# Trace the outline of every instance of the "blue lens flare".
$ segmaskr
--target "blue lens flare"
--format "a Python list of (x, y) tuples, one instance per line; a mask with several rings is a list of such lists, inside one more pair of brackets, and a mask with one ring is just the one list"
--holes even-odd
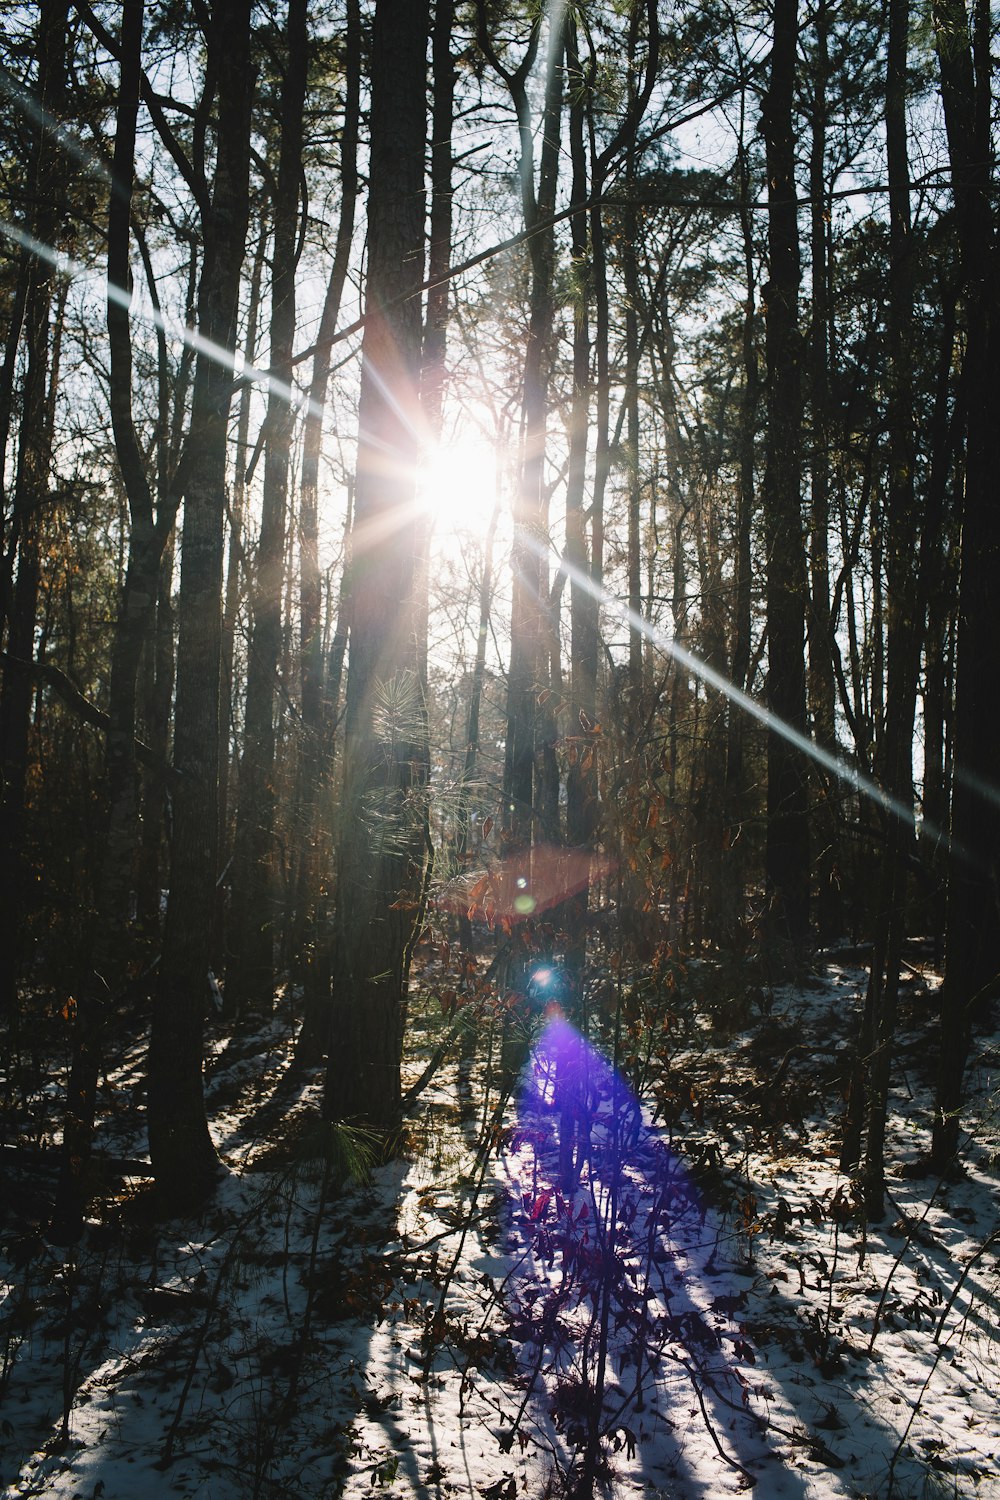
[[(505, 1315), (525, 1384), (537, 1397), (539, 1441), (559, 1447), (569, 1471), (599, 1442), (607, 1450), (641, 1455), (644, 1441), (671, 1442), (670, 1410), (690, 1395), (690, 1383), (723, 1393), (726, 1407), (742, 1408), (748, 1383), (739, 1368), (755, 1359), (733, 1312), (742, 1304), (719, 1246), (723, 1235), (684, 1162), (661, 1133), (647, 1123), (639, 1099), (610, 1062), (579, 1033), (553, 1001), (522, 1075), (516, 1119), (502, 1157), (509, 1202), (507, 1246), (515, 1265), (506, 1282)], [(558, 967), (539, 966), (529, 980), (529, 994), (553, 996), (566, 981)]]

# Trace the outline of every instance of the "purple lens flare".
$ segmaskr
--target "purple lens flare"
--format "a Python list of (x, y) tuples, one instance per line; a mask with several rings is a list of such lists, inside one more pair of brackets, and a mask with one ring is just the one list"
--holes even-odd
[(644, 1447), (673, 1443), (671, 1411), (691, 1392), (691, 1383), (732, 1410), (746, 1407), (747, 1382), (738, 1367), (755, 1359), (733, 1315), (743, 1304), (719, 1258), (720, 1232), (683, 1160), (645, 1119), (640, 1101), (614, 1067), (567, 1019), (558, 1005), (565, 979), (556, 965), (546, 965), (531, 974), (526, 995), (545, 1015), (521, 1079), (516, 1122), (509, 1133), (501, 1162), (508, 1191), (507, 1249), (515, 1264), (506, 1284), (507, 1333), (517, 1350), (521, 1383), (528, 1393), (518, 1425), (519, 1439), (525, 1440), (530, 1405), (533, 1441), (554, 1455), (566, 1473), (580, 1472), (599, 1441), (603, 1464), (611, 1457), (642, 1465)]

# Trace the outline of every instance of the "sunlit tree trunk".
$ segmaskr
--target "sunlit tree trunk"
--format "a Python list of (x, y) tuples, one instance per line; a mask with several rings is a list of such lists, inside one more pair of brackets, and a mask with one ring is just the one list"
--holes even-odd
[(237, 1012), (268, 1013), (273, 1006), (275, 937), (277, 908), (273, 845), (277, 804), (276, 777), (275, 705), (282, 650), (282, 588), (284, 576), (289, 468), (296, 409), (289, 398), (295, 330), (299, 187), (302, 168), (303, 117), (308, 57), (307, 0), (288, 0), (281, 102), (279, 159), (274, 198), (269, 367), (279, 385), (268, 390), (261, 529), (251, 573), (251, 628), (248, 652), (243, 754), (241, 761), (226, 990), (228, 1007)]
[[(299, 804), (302, 833), (296, 907), (297, 938), (295, 956), (305, 993), (304, 1019), (297, 1050), (300, 1062), (315, 1061), (329, 1046), (330, 1008), (329, 902), (332, 858), (331, 829), (322, 790), (332, 793), (333, 740), (327, 741), (324, 707), (324, 677), (319, 550), (319, 481), (324, 419), (331, 369), (331, 343), (339, 317), (352, 249), (359, 183), (357, 158), (360, 115), (361, 25), (359, 0), (347, 0), (344, 71), (345, 88), (339, 169), (341, 199), (336, 245), (321, 316), (312, 371), (304, 435), (300, 495), (300, 536), (301, 734)], [(346, 641), (346, 623), (338, 609), (337, 639)], [(339, 696), (339, 671), (337, 684), (331, 688), (335, 708)], [(344, 535), (351, 533), (348, 515)]]
[[(245, 515), (250, 452), (249, 437), (253, 388), (248, 382), (241, 385), (236, 426), (235, 459), (228, 512), (228, 537), (225, 590), (223, 603), (218, 805), (219, 813), (219, 858), (223, 873), (231, 869), (234, 818), (231, 791), (234, 770), (238, 773), (235, 752), (237, 714), (237, 624), (245, 587)], [(252, 366), (256, 363), (261, 302), (261, 286), (269, 229), (266, 213), (262, 218), (252, 266), (246, 312), (246, 330), (243, 353), (245, 363)], [(221, 878), (218, 887), (213, 952), (224, 960), (228, 940), (227, 921), (229, 878)], [(232, 1016), (236, 1008), (226, 993), (225, 1012)]]
[(0, 642), (4, 638), (11, 606), (14, 562), (16, 551), (16, 532), (8, 539), (8, 501), (6, 484), (9, 446), (17, 392), (17, 365), (29, 287), (32, 279), (34, 261), (28, 250), (23, 248), (18, 259), (14, 285), (5, 308), (8, 318), (3, 364), (0, 370)]
[(537, 184), (535, 166), (535, 129), (528, 82), (539, 46), (542, 18), (536, 17), (518, 68), (510, 70), (501, 61), (489, 40), (485, 5), (479, 4), (479, 43), (509, 91), (517, 117), (520, 142), (519, 174), (524, 225), (531, 234), (528, 244), (530, 263), (528, 322), (522, 381), (522, 443), (513, 519), (511, 635), (503, 791), (503, 833), (505, 852), (524, 863), (518, 879), (529, 880), (530, 845), (540, 838), (555, 841), (559, 811), (545, 758), (547, 731), (552, 725), (551, 710), (544, 707), (548, 654), (548, 508), (544, 482), (549, 373), (554, 306), (553, 295), (554, 232), (543, 226), (554, 210), (561, 130), (566, 7), (561, 4), (551, 7)]

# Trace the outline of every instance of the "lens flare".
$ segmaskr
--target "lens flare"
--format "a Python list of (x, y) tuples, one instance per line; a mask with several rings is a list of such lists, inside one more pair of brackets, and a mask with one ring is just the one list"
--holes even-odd
[[(669, 1439), (670, 1413), (688, 1395), (691, 1382), (739, 1412), (747, 1383), (739, 1366), (754, 1363), (754, 1354), (732, 1316), (742, 1303), (720, 1258), (721, 1227), (715, 1226), (683, 1161), (645, 1120), (640, 1102), (623, 1078), (559, 1011), (551, 1011), (523, 1072), (516, 1118), (501, 1161), (509, 1196), (508, 1251), (516, 1260), (505, 1283), (507, 1328), (530, 1396), (535, 1392), (546, 1445), (558, 1444), (567, 1473), (579, 1468), (582, 1454), (601, 1442), (640, 1461), (644, 1438)], [(557, 965), (536, 968), (530, 985), (543, 990), (557, 988), (563, 976)]]

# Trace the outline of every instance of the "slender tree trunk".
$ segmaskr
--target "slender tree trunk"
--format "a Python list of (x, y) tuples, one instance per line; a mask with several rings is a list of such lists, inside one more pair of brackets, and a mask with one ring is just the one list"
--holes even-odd
[[(766, 346), (768, 425), (763, 501), (767, 540), (768, 707), (777, 720), (802, 734), (806, 729), (806, 693), (804, 651), (805, 612), (808, 595), (800, 499), (801, 352), (798, 316), (800, 266), (796, 201), (793, 102), (798, 25), (796, 0), (777, 0), (773, 8), (773, 39), (769, 88), (762, 107), (767, 160), (769, 282), (766, 294)], [(766, 884), (770, 906), (769, 923), (772, 938), (797, 948), (804, 943), (809, 930), (810, 872), (807, 777), (802, 755), (776, 728), (768, 733)]]
[[(598, 821), (598, 769), (594, 733), (597, 721), (598, 604), (587, 584), (593, 558), (593, 542), (588, 549), (585, 503), (591, 385), (590, 366), (591, 350), (589, 306), (592, 287), (587, 212), (582, 205), (570, 221), (577, 294), (573, 306), (573, 380), (569, 427), (569, 456), (566, 498), (566, 553), (573, 570), (570, 580), (570, 689), (569, 762), (566, 781), (566, 841), (574, 856), (589, 858), (593, 852)], [(586, 139), (585, 77), (580, 63), (577, 23), (571, 14), (567, 28), (567, 67), (570, 93), (569, 138), (572, 171), (571, 200), (580, 206), (587, 200), (588, 174)], [(579, 1016), (584, 992), (590, 876), (567, 905), (565, 916), (568, 938), (565, 960), (572, 1008)]]
[(132, 410), (132, 351), (128, 312), (117, 294), (130, 288), (130, 223), (143, 22), (142, 0), (127, 0), (122, 12), (121, 77), (109, 213), (107, 315), (110, 351), (110, 406), (116, 453), (128, 501), (130, 525), (128, 559), (112, 650), (104, 772), (105, 828), (96, 881), (91, 948), (78, 988), (73, 1057), (63, 1135), (61, 1171), (53, 1232), (59, 1239), (78, 1237), (84, 1204), (84, 1180), (93, 1134), (98, 1074), (109, 1010), (127, 971), (128, 954), (122, 935), (128, 930), (137, 845), (137, 771), (135, 751), (139, 667), (155, 613), (162, 553), (173, 526), (173, 509), (165, 502), (157, 520), (145, 460), (134, 429)]
[[(831, 646), (831, 607), (829, 547), (830, 515), (830, 468), (833, 461), (832, 406), (830, 390), (831, 294), (831, 214), (826, 172), (828, 110), (830, 6), (827, 0), (820, 0), (814, 22), (816, 37), (810, 170), (811, 284), (812, 309), (808, 351), (808, 379), (811, 421), (809, 556), (810, 599), (807, 623), (809, 715), (818, 744), (829, 751), (836, 749), (835, 688)], [(817, 932), (820, 943), (830, 943), (843, 932), (843, 915), (840, 889), (837, 804), (825, 782), (818, 780), (814, 820), (816, 835)]]
[[(230, 867), (234, 818), (230, 790), (233, 770), (238, 771), (235, 750), (237, 719), (237, 623), (245, 582), (244, 521), (250, 452), (249, 435), (253, 390), (249, 382), (241, 385), (236, 433), (235, 464), (228, 518), (228, 541), (225, 592), (223, 604), (218, 803), (219, 815), (219, 860), (223, 871)], [(250, 279), (243, 360), (250, 366), (256, 363), (261, 283), (268, 237), (267, 215), (262, 218)], [(223, 959), (229, 945), (227, 893), (232, 881), (222, 878), (217, 889), (213, 952)], [(227, 989), (225, 1011), (230, 1017), (236, 1013), (236, 1001), (231, 1001)]]
[[(227, 1006), (237, 1013), (268, 1014), (273, 1006), (277, 903), (274, 838), (277, 809), (275, 707), (282, 652), (282, 586), (284, 581), (288, 483), (295, 410), (284, 391), (272, 388), (268, 394), (261, 526), (250, 591), (252, 625), (248, 654), (243, 756), (241, 762), (227, 977)], [(274, 226), (269, 368), (284, 388), (290, 387), (295, 329), (299, 191), (308, 54), (307, 0), (288, 0), (278, 171), (273, 209)]]
[[(175, 783), (170, 885), (163, 948), (153, 1009), (149, 1065), (149, 1136), (154, 1175), (166, 1201), (179, 1205), (198, 1201), (213, 1178), (218, 1163), (207, 1127), (202, 1084), (203, 1030), (217, 870), (221, 636), (227, 430), (233, 380), (231, 370), (206, 355), (198, 355), (192, 399), (191, 428), (186, 448), (175, 719)], [(205, 218), (205, 250), (198, 304), (199, 332), (221, 350), (234, 351), (239, 290), (249, 214), (249, 129), (253, 74), (250, 62), (250, 22), (248, 0), (217, 0), (210, 19), (209, 64), (225, 107), (220, 111), (212, 201)]]
[(967, 394), (965, 472), (955, 698), (955, 761), (947, 912), (946, 973), (941, 1012), (941, 1046), (932, 1155), (939, 1171), (949, 1166), (957, 1149), (963, 1082), (974, 1016), (985, 1011), (984, 991), (993, 987), (1000, 964), (1000, 914), (997, 897), (1000, 814), (996, 793), (996, 748), (1000, 741), (1000, 635), (994, 623), (996, 579), (1000, 574), (1000, 514), (995, 493), (1000, 463), (1000, 425), (987, 394), (1000, 389), (1000, 333), (997, 302), (997, 265), (990, 141), (990, 6), (977, 0), (970, 18), (963, 0), (938, 0), (933, 8), (960, 249), (966, 321), (963, 385)]
[[(498, 483), (498, 491), (483, 544), (483, 570), (480, 582), (476, 650), (471, 681), (466, 727), (462, 781), (456, 814), (457, 835), (456, 850), (460, 871), (469, 853), (469, 804), (471, 789), (477, 777), (480, 745), (480, 721), (483, 690), (485, 679), (486, 654), (493, 590), (493, 550), (501, 503)], [(466, 951), (471, 951), (473, 945), (472, 924), (464, 910), (459, 916), (459, 931), (462, 944)]]
[(304, 1020), (297, 1053), (300, 1061), (315, 1060), (328, 1049), (330, 1028), (329, 951), (326, 890), (330, 884), (332, 859), (329, 824), (320, 801), (321, 788), (331, 789), (333, 744), (325, 745), (323, 691), (323, 647), (319, 556), (318, 501), (324, 415), (329, 385), (331, 358), (329, 341), (336, 332), (352, 247), (358, 191), (358, 138), (360, 114), (361, 28), (359, 0), (348, 0), (344, 63), (345, 83), (344, 114), (340, 145), (340, 213), (335, 254), (325, 295), (312, 371), (304, 436), (300, 493), (300, 598), (302, 747), (300, 757), (299, 807), (302, 831), (296, 907), (300, 935), (294, 947), (305, 994)]
[[(505, 852), (530, 868), (530, 847), (539, 834), (554, 842), (559, 813), (543, 761), (545, 746), (553, 734), (551, 711), (543, 707), (548, 641), (548, 508), (544, 481), (549, 371), (554, 305), (553, 291), (554, 231), (549, 228), (533, 234), (529, 242), (530, 263), (529, 314), (522, 383), (522, 445), (519, 480), (514, 509), (513, 580), (503, 803)], [(554, 209), (561, 121), (566, 10), (561, 4), (551, 9), (537, 192), (535, 182), (533, 126), (525, 75), (504, 73), (518, 115), (521, 144), (520, 173), (525, 228), (530, 229), (550, 218)], [(525, 905), (533, 900), (529, 890), (522, 899)], [(530, 881), (529, 872), (517, 878)], [(493, 66), (504, 72), (494, 57)]]
[(12, 599), (13, 567), (16, 549), (16, 531), (8, 546), (6, 533), (8, 514), (6, 486), (8, 452), (14, 406), (18, 356), (33, 266), (32, 256), (25, 249), (19, 257), (14, 288), (10, 298), (9, 322), (4, 347), (4, 359), (0, 377), (0, 642), (5, 635)]
[[(741, 337), (743, 376), (738, 446), (739, 472), (734, 559), (730, 678), (738, 691), (749, 691), (752, 638), (752, 568), (751, 541), (755, 501), (755, 442), (760, 396), (760, 377), (756, 338), (757, 323), (755, 254), (750, 204), (751, 181), (747, 154), (741, 140), (739, 159), (741, 208), (740, 213), (746, 292)], [(745, 941), (745, 840), (741, 837), (747, 812), (748, 793), (745, 767), (746, 715), (738, 703), (727, 704), (727, 727), (725, 785), (726, 850), (722, 861), (720, 905), (725, 943), (738, 949)]]
[(426, 0), (377, 0), (373, 35), (368, 244), (367, 320), (363, 339), (356, 502), (351, 581), (350, 651), (344, 726), (344, 773), (339, 843), (334, 978), (334, 1033), (325, 1096), (326, 1113), (333, 1118), (362, 1117), (381, 1125), (397, 1118), (409, 958), (421, 907), (426, 849), (424, 786), (426, 768), (425, 717), (420, 685), (421, 643), (415, 638), (422, 611), (414, 596), (416, 527), (413, 504), (421, 435), (418, 403), (422, 334), (418, 290), (423, 274), (425, 95), (428, 12)]
[[(15, 554), (18, 570), (8, 604), (7, 652), (18, 663), (33, 663), (40, 574), (40, 536), (49, 483), (52, 444), (48, 410), (50, 337), (49, 325), (54, 273), (48, 263), (37, 257), (29, 266), (23, 317), (23, 339), (27, 352), (21, 396), (20, 426), (10, 534), (3, 573), (9, 578)], [(35, 688), (32, 673), (16, 668), (4, 671), (0, 697), (0, 1014), (16, 1014), (18, 978), (24, 955), (23, 913), (25, 892), (29, 887), (24, 859), (25, 804), (29, 759), (30, 723)], [(68, 7), (64, 0), (41, 0), (38, 10), (38, 94), (42, 118), (36, 123), (28, 175), (28, 194), (34, 237), (44, 245), (54, 245), (63, 209), (58, 200), (59, 148), (44, 122), (46, 114), (59, 116), (65, 81)]]
[[(640, 357), (638, 307), (640, 295), (636, 249), (637, 216), (630, 206), (625, 213), (625, 241), (621, 248), (625, 294), (625, 319), (627, 491), (627, 580), (629, 609), (633, 617), (640, 617), (642, 613), (641, 552), (641, 487), (639, 463), (640, 423), (639, 392), (639, 367)], [(643, 641), (641, 631), (633, 618), (629, 626), (628, 668), (631, 687), (638, 701), (643, 675)], [(634, 181), (634, 150), (629, 150), (626, 181)]]
[(168, 800), (165, 770), (169, 760), (171, 714), (174, 680), (174, 620), (173, 599), (174, 541), (172, 533), (164, 547), (160, 562), (154, 620), (145, 645), (150, 665), (144, 693), (143, 736), (157, 769), (149, 768), (144, 777), (138, 874), (136, 879), (137, 921), (152, 951), (158, 951), (163, 880), (164, 833)]
[[(916, 530), (914, 474), (916, 460), (912, 385), (914, 271), (906, 130), (906, 85), (909, 0), (890, 0), (886, 103), (886, 124), (890, 211), (888, 425), (889, 466), (885, 532), (888, 612), (886, 716), (879, 765), (883, 785), (897, 802), (911, 808), (913, 795), (912, 748), (922, 619), (918, 619), (919, 593), (915, 562)], [(864, 1170), (865, 1209), (870, 1220), (877, 1221), (884, 1212), (884, 1143), (891, 1059), (896, 1024), (899, 969), (906, 918), (907, 868), (913, 841), (912, 825), (889, 813), (870, 976), (874, 1047), (868, 1069), (867, 1133)]]
[[(922, 929), (932, 937), (932, 964), (941, 965), (943, 953), (947, 884), (946, 855), (949, 818), (947, 731), (951, 697), (949, 644), (957, 589), (952, 583), (953, 557), (944, 553), (945, 522), (935, 547), (929, 549), (924, 581), (926, 592), (926, 622), (924, 642), (923, 733), (924, 761), (920, 850), (928, 878), (922, 905)], [(961, 396), (956, 411), (951, 408), (951, 376), (955, 361), (957, 290), (941, 281), (943, 316), (934, 407), (930, 436), (931, 461), (929, 510), (933, 507), (940, 516), (946, 518), (948, 493), (956, 470), (956, 448), (959, 442)], [(925, 523), (925, 536), (930, 534), (930, 525)]]

